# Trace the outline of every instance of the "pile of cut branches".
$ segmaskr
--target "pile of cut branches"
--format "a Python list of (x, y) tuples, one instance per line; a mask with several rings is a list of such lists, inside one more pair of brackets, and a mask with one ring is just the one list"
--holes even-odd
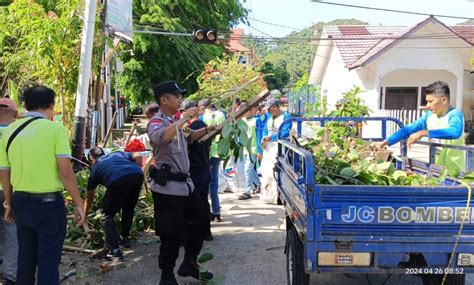
[(325, 127), (321, 127), (315, 128), (315, 137), (312, 139), (299, 139), (298, 143), (313, 154), (315, 171), (315, 183), (322, 184), (345, 185), (404, 185), (409, 186), (432, 185), (439, 185), (446, 177), (448, 171), (443, 171), (439, 177), (416, 174), (410, 171), (396, 170), (390, 152), (386, 150), (379, 150), (374, 143), (365, 141), (359, 138), (354, 138), (350, 136), (341, 136), (340, 128), (346, 128), (337, 124), (329, 124)]

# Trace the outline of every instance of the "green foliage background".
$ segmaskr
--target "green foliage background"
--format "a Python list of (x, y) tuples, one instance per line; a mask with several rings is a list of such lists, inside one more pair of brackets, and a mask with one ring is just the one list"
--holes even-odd
[[(224, 45), (215, 45), (195, 44), (190, 37), (150, 35), (144, 34), (135, 34), (133, 44), (124, 47), (120, 53), (120, 57), (124, 62), (124, 70), (119, 79), (120, 90), (135, 104), (148, 102), (153, 100), (152, 89), (153, 85), (166, 80), (176, 80), (182, 83), (190, 93), (194, 93), (198, 88), (196, 80), (207, 62), (216, 57), (221, 56), (224, 51)], [(219, 34), (227, 32), (242, 19), (246, 16), (247, 12), (238, 0), (193, 1), (189, 0), (150, 0), (146, 1), (134, 1), (133, 12), (136, 29), (143, 30), (160, 30), (180, 32), (190, 32), (194, 29), (201, 28), (213, 28), (218, 30)]]
[[(82, 11), (81, 0), (43, 1), (37, 1), (47, 3), (48, 10), (40, 4), (26, 0), (18, 0), (9, 5), (0, 8), (0, 66), (0, 78), (2, 83), (5, 79), (13, 81), (15, 86), (21, 87), (34, 82), (47, 85), (54, 89), (58, 95), (56, 106), (57, 111), (64, 114), (65, 125), (71, 127), (74, 110), (78, 72), (80, 41), (80, 34), (82, 27), (82, 22), (79, 16)], [(49, 9), (54, 10), (48, 13)]]
[[(248, 100), (256, 96), (261, 91), (266, 88), (266, 84), (261, 74), (251, 66), (239, 64), (238, 61), (238, 55), (234, 56), (226, 56), (214, 59), (207, 63), (203, 71), (198, 77), (199, 89), (196, 93), (190, 96), (189, 99), (197, 101), (204, 98), (211, 99), (211, 102), (223, 107), (228, 107), (232, 104), (232, 99), (226, 91), (243, 84), (248, 81), (257, 76), (261, 77), (258, 81), (238, 93), (237, 96), (242, 100)], [(213, 74), (213, 71), (218, 71), (220, 74)]]

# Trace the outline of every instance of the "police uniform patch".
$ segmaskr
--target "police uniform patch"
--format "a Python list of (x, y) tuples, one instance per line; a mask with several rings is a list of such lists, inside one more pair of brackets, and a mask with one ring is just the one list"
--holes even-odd
[(150, 122), (150, 125), (154, 124), (158, 124), (160, 125), (164, 123), (163, 120), (157, 118), (153, 118)]

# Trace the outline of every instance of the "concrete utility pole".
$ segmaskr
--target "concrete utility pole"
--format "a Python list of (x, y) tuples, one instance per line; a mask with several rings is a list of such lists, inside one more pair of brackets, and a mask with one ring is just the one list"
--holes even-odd
[(81, 52), (79, 71), (78, 85), (76, 95), (76, 102), (74, 120), (74, 125), (72, 145), (72, 156), (80, 160), (84, 151), (85, 132), (87, 115), (89, 83), (90, 82), (94, 33), (96, 12), (97, 10), (97, 0), (85, 0), (85, 10), (82, 33)]

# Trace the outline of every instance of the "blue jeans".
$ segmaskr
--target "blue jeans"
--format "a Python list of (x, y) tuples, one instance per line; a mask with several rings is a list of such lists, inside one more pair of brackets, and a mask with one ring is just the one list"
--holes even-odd
[(246, 184), (246, 188), (245, 192), (249, 194), (252, 194), (252, 192), (254, 184), (258, 187), (262, 187), (261, 186), (260, 180), (257, 173), (255, 169), (255, 166), (257, 159), (255, 155), (252, 155), (252, 158), (248, 153), (244, 153), (244, 164), (245, 174)]
[(210, 159), (211, 181), (209, 185), (209, 189), (211, 201), (211, 206), (212, 214), (216, 215), (220, 215), (220, 203), (218, 193), (219, 169), (221, 160), (219, 158), (211, 157)]
[(18, 260), (17, 285), (28, 285), (35, 284), (35, 278), (36, 268), (38, 268), (38, 285), (55, 285), (59, 284), (59, 266), (61, 258), (63, 243), (66, 232), (66, 211), (63, 198), (59, 193), (54, 196), (41, 197), (24, 193), (20, 194), (14, 193), (13, 204), (16, 219), (19, 249)]

